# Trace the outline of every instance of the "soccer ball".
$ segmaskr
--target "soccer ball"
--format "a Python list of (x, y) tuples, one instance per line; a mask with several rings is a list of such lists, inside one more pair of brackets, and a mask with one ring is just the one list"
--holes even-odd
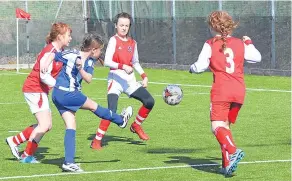
[(181, 86), (175, 85), (167, 85), (163, 92), (163, 100), (169, 105), (175, 105), (179, 104), (182, 100), (183, 96), (183, 92), (181, 88), (179, 87)]

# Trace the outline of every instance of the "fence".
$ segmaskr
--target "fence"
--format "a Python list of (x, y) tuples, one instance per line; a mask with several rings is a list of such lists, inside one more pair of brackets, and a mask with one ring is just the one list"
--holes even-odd
[(45, 43), (44, 39), (49, 30), (51, 23), (57, 21), (62, 21), (71, 25), (73, 29), (73, 37), (72, 46), (77, 45), (85, 32), (97, 32), (103, 36), (106, 40), (114, 34), (114, 27), (112, 20), (115, 15), (123, 11), (130, 13), (133, 17), (133, 25), (131, 29), (131, 35), (137, 40), (140, 59), (144, 66), (153, 67), (175, 69), (188, 69), (190, 64), (194, 62), (200, 53), (203, 43), (211, 36), (206, 22), (208, 14), (213, 11), (220, 9), (228, 11), (240, 24), (233, 36), (241, 37), (245, 35), (250, 36), (262, 55), (262, 62), (258, 64), (245, 65), (246, 73), (266, 75), (278, 75), (291, 76), (291, 1), (285, 1), (174, 1), (95, 1), (60, 1), (5, 1), (0, 4), (0, 18), (1, 23), (0, 28), (2, 33), (0, 39), (0, 64), (15, 63), (16, 49), (16, 38), (15, 8), (21, 8), (29, 12), (32, 18), (29, 22), (23, 21), (20, 24), (20, 64), (33, 63), (35, 59), (35, 55), (41, 50)]

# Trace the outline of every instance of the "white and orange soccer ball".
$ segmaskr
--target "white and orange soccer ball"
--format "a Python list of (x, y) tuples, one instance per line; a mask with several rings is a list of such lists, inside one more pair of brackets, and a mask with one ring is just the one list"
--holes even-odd
[(169, 105), (173, 105), (171, 106), (179, 104), (182, 100), (183, 96), (183, 92), (180, 86), (176, 85), (167, 85), (163, 92), (163, 100)]

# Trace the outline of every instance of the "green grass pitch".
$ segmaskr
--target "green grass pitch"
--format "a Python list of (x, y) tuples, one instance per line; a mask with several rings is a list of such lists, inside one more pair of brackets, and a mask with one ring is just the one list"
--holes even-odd
[[(211, 181), (226, 180), (218, 171), (221, 163), (221, 154), (218, 143), (210, 131), (209, 110), (209, 95), (212, 78), (211, 72), (197, 75), (192, 75), (185, 71), (146, 69), (150, 81), (148, 89), (155, 99), (156, 105), (143, 125), (144, 129), (150, 137), (149, 141), (143, 142), (134, 134), (130, 132), (129, 127), (121, 129), (112, 123), (103, 141), (104, 149), (100, 151), (91, 150), (89, 145), (101, 120), (89, 111), (79, 110), (77, 114), (77, 125), (76, 160), (86, 172), (81, 174), (63, 174), (59, 166), (63, 163), (64, 149), (63, 145), (64, 129), (64, 124), (55, 107), (51, 104), (53, 116), (53, 128), (41, 141), (36, 157), (42, 163), (38, 164), (22, 164), (13, 158), (8, 147), (4, 141), (6, 137), (16, 134), (10, 131), (20, 131), (27, 126), (35, 122), (24, 99), (21, 89), (27, 74), (16, 74), (10, 71), (0, 71), (0, 80), (1, 84), (0, 95), (0, 120), (1, 124), (0, 131), (0, 148), (1, 152), (0, 161), (0, 179), (37, 181), (50, 180), (69, 180), (88, 181), (93, 180), (112, 181), (116, 180), (131, 181), (177, 181), (200, 180)], [(246, 84), (248, 88), (245, 103), (240, 112), (236, 124), (232, 126), (233, 136), (238, 147), (245, 151), (246, 155), (239, 165), (235, 176), (227, 180), (280, 180), (290, 180), (291, 172), (291, 77), (274, 77), (246, 75)], [(90, 84), (83, 83), (83, 92), (103, 106), (107, 106), (106, 99), (106, 81), (99, 78), (107, 78), (108, 68), (96, 68), (94, 76), (96, 79)], [(170, 106), (164, 103), (162, 97), (162, 92), (166, 84), (161, 83), (181, 84), (185, 96), (178, 106)], [(135, 116), (141, 104), (133, 99), (129, 99), (124, 95), (119, 99), (118, 111), (128, 105), (133, 105)], [(25, 143), (19, 149), (24, 150)], [(133, 117), (130, 122), (134, 121)]]

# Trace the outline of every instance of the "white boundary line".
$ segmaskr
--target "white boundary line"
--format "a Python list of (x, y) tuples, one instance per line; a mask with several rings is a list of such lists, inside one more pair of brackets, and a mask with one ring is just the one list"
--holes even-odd
[[(177, 84), (173, 83), (159, 82), (153, 82), (149, 81), (150, 84), (165, 85), (173, 84), (182, 86), (191, 87), (201, 87), (210, 88), (213, 86), (208, 85), (192, 84)], [(245, 89), (251, 91), (268, 92), (278, 92), (291, 93), (292, 91), (286, 90), (269, 89), (255, 88), (247, 88)], [(92, 79), (97, 80), (105, 81), (108, 79), (102, 78), (94, 78)]]
[[(247, 88), (245, 89), (250, 91), (267, 92), (275, 92), (290, 93), (292, 92), (291, 90), (287, 90), (273, 89), (254, 88)], [(208, 85), (192, 84), (175, 84), (177, 85), (189, 87), (204, 87), (209, 88), (212, 86)], [(148, 82), (151, 84), (164, 85), (174, 84), (176, 83), (159, 82), (150, 82), (152, 81)], [(29, 73), (0, 73), (0, 75), (19, 75), (19, 74), (23, 75), (23, 74), (27, 75)], [(106, 80), (108, 79), (102, 78), (93, 78), (93, 80), (107, 81)]]
[[(138, 168), (121, 169), (117, 170), (104, 170), (90, 171), (70, 173), (70, 172), (63, 173), (45, 174), (34, 175), (22, 176), (0, 177), (0, 180), (19, 179), (28, 178), (49, 177), (57, 176), (72, 175), (91, 174), (102, 173), (106, 173), (125, 172), (141, 171), (146, 170), (157, 170), (166, 169), (181, 168), (200, 167), (205, 167), (222, 165), (217, 163), (213, 163), (211, 164), (199, 164), (187, 165), (167, 166), (154, 167)], [(257, 164), (268, 163), (291, 162), (292, 160), (264, 160), (262, 161), (257, 161), (243, 162), (238, 163), (240, 164)]]

